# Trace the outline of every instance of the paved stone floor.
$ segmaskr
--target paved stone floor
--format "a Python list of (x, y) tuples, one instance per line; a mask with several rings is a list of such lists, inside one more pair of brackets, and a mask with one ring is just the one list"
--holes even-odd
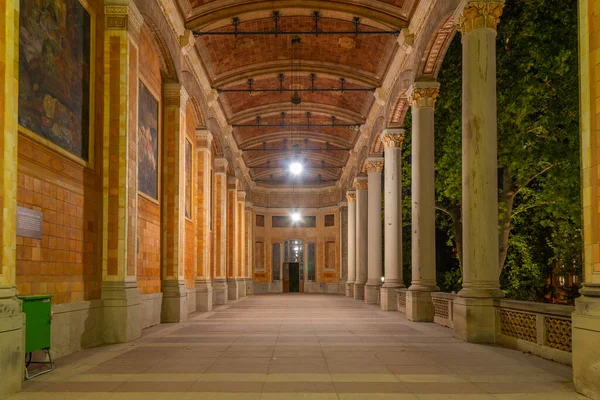
[(290, 294), (253, 296), (216, 308), (213, 312), (193, 314), (186, 323), (162, 325), (146, 330), (142, 338), (132, 343), (86, 350), (58, 360), (56, 371), (25, 383), (24, 390), (11, 399), (204, 399), (208, 400), (227, 399), (438, 399), (584, 399), (574, 393), (570, 368), (516, 351), (496, 347), (467, 344), (453, 338), (450, 330), (433, 324), (409, 323), (400, 312), (380, 312), (378, 308), (340, 296)]

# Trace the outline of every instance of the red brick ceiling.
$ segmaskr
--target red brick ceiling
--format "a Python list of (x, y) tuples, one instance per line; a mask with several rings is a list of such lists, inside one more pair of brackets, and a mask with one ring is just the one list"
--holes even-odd
[[(195, 43), (213, 86), (217, 89), (248, 89), (247, 78), (253, 78), (253, 89), (279, 89), (278, 73), (285, 74), (283, 88), (311, 88), (309, 73), (316, 73), (315, 88), (340, 88), (340, 78), (345, 78), (345, 88), (373, 88), (379, 86), (387, 70), (396, 47), (396, 37), (391, 35), (356, 35), (350, 34), (326, 35), (300, 35), (301, 43), (292, 45), (291, 35), (241, 35), (233, 36), (201, 36)], [(357, 138), (357, 130), (349, 127), (238, 127), (234, 128), (234, 135), (253, 180), (288, 181), (287, 165), (293, 153), (293, 144), (305, 164), (304, 179), (310, 183), (320, 178), (324, 180), (338, 179), (342, 172), (341, 168), (322, 168), (344, 166), (349, 157), (348, 148), (352, 148)], [(249, 93), (219, 93), (219, 100), (231, 124), (254, 124), (258, 115), (262, 117), (261, 124), (277, 124), (281, 122), (280, 113), (287, 112), (286, 123), (306, 123), (305, 112), (311, 111), (311, 124), (331, 124), (331, 115), (341, 124), (363, 124), (374, 101), (371, 91), (357, 92), (301, 92), (302, 104), (295, 106), (290, 103), (291, 92)], [(282, 13), (278, 30), (308, 32), (314, 30), (314, 22), (309, 15), (313, 10), (289, 9)], [(263, 12), (260, 17), (251, 18), (247, 15), (240, 17), (239, 31), (251, 31), (268, 32), (274, 30), (274, 21)], [(353, 31), (352, 16), (328, 14), (319, 21), (319, 29), (323, 31)], [(191, 0), (191, 6), (200, 10), (226, 0)], [(221, 26), (215, 31), (233, 31), (229, 18), (225, 21), (213, 21), (213, 26)], [(384, 3), (402, 8), (406, 0), (374, 1), (372, 3)], [(380, 26), (374, 27), (363, 24), (360, 30), (381, 30)], [(268, 183), (258, 182), (262, 186), (273, 186)], [(369, 9), (365, 6), (365, 14), (370, 16)]]

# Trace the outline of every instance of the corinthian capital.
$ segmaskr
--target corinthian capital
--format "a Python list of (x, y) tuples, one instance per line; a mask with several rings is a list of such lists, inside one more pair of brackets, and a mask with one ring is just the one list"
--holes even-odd
[(380, 157), (370, 157), (365, 160), (365, 170), (368, 172), (380, 172), (383, 170), (384, 164), (384, 159)]
[(363, 177), (359, 177), (355, 178), (354, 182), (353, 187), (358, 190), (367, 190), (368, 188), (368, 181), (367, 177), (361, 176)]
[(466, 4), (457, 22), (458, 30), (464, 35), (474, 30), (485, 28), (496, 30), (502, 14), (504, 6), (504, 1), (494, 0), (496, 1), (471, 1)]
[(356, 200), (356, 195), (355, 191), (348, 191), (346, 195), (348, 202), (355, 202)]
[(425, 107), (434, 107), (436, 101), (439, 95), (439, 89), (440, 85), (436, 82), (415, 82), (413, 86), (409, 90), (409, 99), (411, 103), (412, 107), (416, 108)]
[(385, 150), (392, 148), (401, 148), (405, 137), (405, 129), (401, 128), (396, 129), (386, 129), (382, 132), (381, 137), (381, 141), (383, 145)]

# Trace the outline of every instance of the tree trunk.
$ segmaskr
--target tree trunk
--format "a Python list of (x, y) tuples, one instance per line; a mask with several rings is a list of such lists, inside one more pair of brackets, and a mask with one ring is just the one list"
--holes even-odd
[(449, 210), (449, 215), (450, 213), (452, 219), (456, 246), (457, 250), (457, 255), (459, 262), (460, 269), (462, 275), (463, 267), (462, 261), (463, 259), (463, 234), (462, 217), (461, 208), (460, 206), (454, 207)]
[(509, 170), (504, 167), (501, 172), (502, 176), (502, 192), (500, 195), (499, 202), (503, 209), (500, 214), (499, 229), (499, 251), (498, 272), (499, 276), (504, 266), (507, 257), (509, 245), (509, 237), (512, 227), (511, 220), (514, 202), (514, 198), (516, 193), (513, 187), (512, 181), (512, 177)]

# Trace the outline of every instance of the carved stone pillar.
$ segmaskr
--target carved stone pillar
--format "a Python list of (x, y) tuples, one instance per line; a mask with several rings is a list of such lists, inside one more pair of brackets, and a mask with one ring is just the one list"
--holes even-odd
[(142, 315), (141, 300), (136, 278), (137, 242), (137, 109), (139, 57), (138, 39), (143, 18), (132, 0), (118, 3), (105, 5), (104, 64), (104, 97), (103, 146), (103, 224), (102, 228), (103, 248), (103, 272), (102, 293), (104, 320), (103, 327), (104, 339), (106, 343), (128, 342), (141, 336)]
[(356, 191), (347, 191), (348, 209), (348, 230), (347, 234), (348, 248), (348, 279), (346, 285), (346, 297), (354, 297), (354, 285), (356, 278)]
[(454, 303), (455, 336), (470, 342), (494, 342), (496, 336), (494, 298), (504, 296), (499, 287), (498, 256), (499, 251), (498, 232), (497, 139), (496, 82), (496, 29), (504, 4), (500, 1), (468, 1), (458, 21), (463, 43), (463, 111), (462, 120), (463, 190), (462, 194), (463, 242), (463, 287)]
[(161, 215), (162, 223), (161, 257), (162, 265), (162, 287), (163, 297), (161, 318), (163, 322), (179, 322), (187, 319), (188, 310), (187, 299), (187, 291), (184, 278), (185, 236), (185, 164), (184, 159), (185, 123), (184, 125), (186, 105), (189, 95), (180, 83), (170, 83), (163, 86), (163, 146), (162, 193)]
[(385, 129), (380, 137), (384, 146), (385, 168), (384, 177), (385, 181), (384, 190), (384, 244), (384, 251), (385, 279), (381, 291), (380, 308), (385, 311), (397, 311), (397, 289), (405, 287), (402, 280), (403, 273), (402, 246), (402, 185), (401, 154), (405, 131), (404, 129)]
[(435, 229), (435, 186), (434, 173), (434, 106), (438, 93), (439, 84), (434, 82), (417, 82), (410, 90), (410, 97), (412, 109), (412, 252), (412, 281), (406, 296), (406, 317), (412, 321), (433, 321), (434, 313), (431, 292), (439, 290), (436, 284)]
[(238, 179), (234, 176), (228, 176), (227, 195), (227, 274), (228, 296), (228, 300), (236, 300), (239, 298), (238, 279), (238, 248), (238, 207), (237, 203)]
[(377, 304), (379, 300), (379, 289), (382, 284), (382, 254), (383, 250), (382, 243), (382, 198), (381, 175), (384, 165), (384, 159), (380, 157), (375, 157), (366, 159), (366, 168), (368, 175), (368, 270), (368, 279), (365, 288), (365, 303), (370, 304)]
[(368, 207), (368, 181), (367, 177), (361, 176), (354, 179), (354, 186), (356, 193), (356, 277), (354, 285), (354, 299), (359, 300), (364, 300), (364, 288), (367, 281), (368, 271), (367, 235)]
[(214, 237), (213, 248), (214, 276), (213, 287), (215, 304), (220, 305), (227, 304), (228, 300), (227, 267), (227, 167), (228, 163), (225, 158), (216, 158), (214, 164), (214, 209)]
[(16, 280), (16, 235), (17, 189), (18, 99), (18, 68), (19, 0), (5, 0), (0, 6), (0, 65), (4, 65), (0, 72), (0, 88), (3, 92), (0, 96), (0, 166), (3, 170), (0, 174), (0, 205), (4, 211), (0, 215), (0, 298), (0, 348), (0, 363), (2, 370), (0, 388), (0, 399), (20, 390), (24, 367), (24, 352), (23, 333), (24, 315), (21, 311), (21, 302), (17, 299)]
[(211, 280), (210, 255), (211, 251), (210, 247), (211, 215), (211, 170), (212, 156), (211, 152), (213, 136), (207, 129), (197, 129), (196, 134), (197, 183), (197, 255), (196, 278), (195, 286), (196, 288), (196, 311), (208, 311), (212, 310), (213, 304), (213, 294)]

